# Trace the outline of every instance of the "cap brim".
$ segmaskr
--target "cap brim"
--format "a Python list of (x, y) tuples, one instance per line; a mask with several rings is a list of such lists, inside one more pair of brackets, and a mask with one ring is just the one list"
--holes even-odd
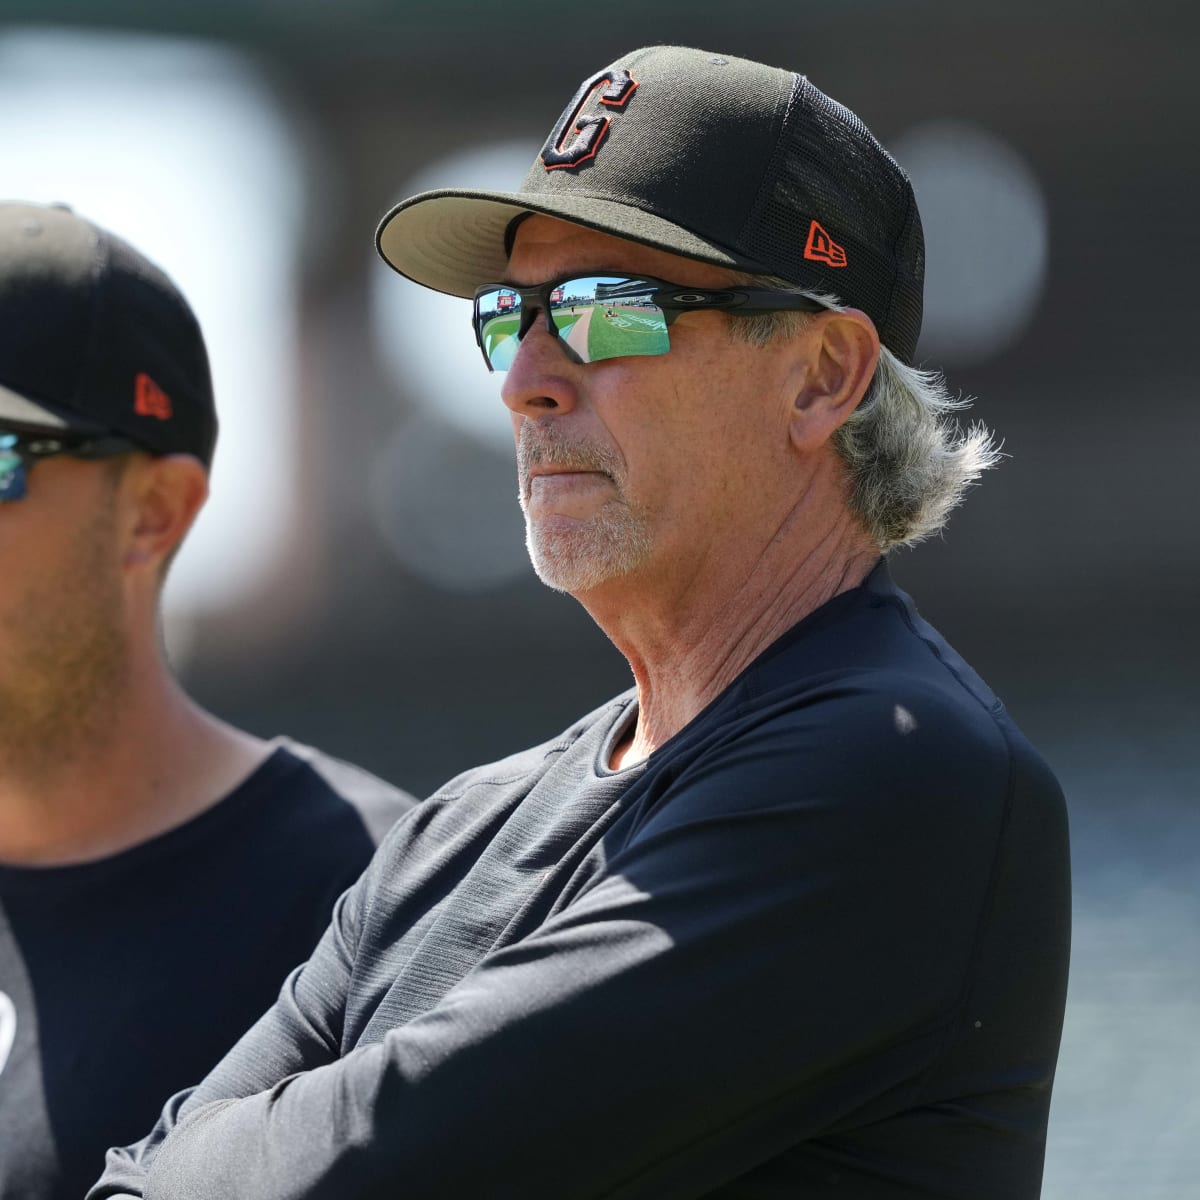
[(471, 298), (481, 284), (503, 280), (507, 265), (506, 232), (513, 219), (526, 214), (544, 214), (692, 259), (753, 271), (767, 269), (660, 217), (618, 202), (584, 196), (540, 196), (535, 193), (510, 193), (460, 189), (442, 189), (418, 194), (397, 205), (382, 220), (375, 239), (380, 254), (390, 266), (416, 283), (456, 296)]
[(0, 422), (42, 429), (67, 430), (89, 433), (103, 432), (103, 427), (55, 408), (34, 402), (0, 384)]

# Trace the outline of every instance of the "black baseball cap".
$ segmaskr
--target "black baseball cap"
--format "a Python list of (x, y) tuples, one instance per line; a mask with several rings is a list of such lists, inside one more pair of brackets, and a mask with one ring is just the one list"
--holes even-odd
[(924, 267), (923, 237), (913, 189), (906, 175), (857, 116), (798, 74), (750, 61), (689, 48), (658, 46), (636, 50), (584, 81), (567, 106), (517, 192), (449, 188), (425, 192), (404, 200), (384, 217), (377, 234), (377, 249), (393, 268), (418, 283), (455, 295), (472, 296), (478, 285), (503, 280), (515, 221), (532, 212), (545, 214), (687, 257), (754, 273), (778, 276), (803, 289), (832, 294), (871, 316), (883, 342), (900, 359), (911, 364), (920, 332)]
[(83, 435), (121, 434), (152, 453), (187, 453), (210, 465), (218, 432), (207, 353), (198, 323), (185, 298), (163, 272), (125, 242), (62, 206), (0, 201), (0, 424)]

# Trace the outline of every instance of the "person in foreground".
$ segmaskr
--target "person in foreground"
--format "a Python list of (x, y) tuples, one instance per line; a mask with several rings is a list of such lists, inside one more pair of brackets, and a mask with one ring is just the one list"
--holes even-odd
[(456, 778), (393, 830), (359, 883), (344, 896), (313, 959), (289, 978), (276, 1004), (196, 1090), (173, 1099), (146, 1141), (113, 1153), (91, 1200), (124, 1195), (159, 1200), (682, 1197), (1016, 1200), (1037, 1196), (1065, 992), (1069, 921), (1067, 831), (1060, 787), (993, 695), (892, 584), (882, 554), (934, 531), (993, 454), (986, 433), (959, 434), (942, 383), (911, 366), (921, 317), (922, 236), (909, 181), (859, 121), (798, 74), (695, 50), (661, 47), (635, 51), (581, 85), (516, 194), (445, 190), (406, 199), (382, 222), (381, 254), (409, 279), (475, 300), (475, 333), (512, 416), (529, 549), (540, 578), (579, 599), (630, 661), (636, 686), (539, 746)]
[(128, 245), (62, 207), (0, 202), (0, 750), (0, 1196), (5, 1200), (77, 1200), (95, 1178), (108, 1145), (140, 1136), (153, 1121), (165, 1095), (200, 1079), (272, 1000), (287, 972), (308, 955), (328, 921), (335, 898), (361, 873), (383, 832), (411, 801), (382, 781), (283, 739), (268, 743), (220, 722), (186, 697), (165, 663), (158, 637), (159, 598), (169, 562), (205, 499), (216, 428), (205, 347), (190, 307), (166, 277)]

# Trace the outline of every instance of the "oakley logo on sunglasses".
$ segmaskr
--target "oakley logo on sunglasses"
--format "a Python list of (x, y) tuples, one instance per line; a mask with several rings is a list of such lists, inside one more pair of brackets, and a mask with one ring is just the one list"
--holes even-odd
[(731, 297), (731, 293), (725, 292), (716, 293), (702, 292), (682, 292), (671, 295), (670, 300), (679, 305), (698, 306), (710, 306), (727, 302)]
[[(579, 116), (581, 111), (598, 88), (600, 104), (615, 109), (623, 109), (638, 84), (627, 70), (609, 68), (585, 81), (565, 110), (552, 131), (542, 151), (541, 160), (547, 171), (577, 165), (594, 157), (611, 124), (608, 116)], [(575, 135), (567, 145), (562, 145), (570, 132)]]

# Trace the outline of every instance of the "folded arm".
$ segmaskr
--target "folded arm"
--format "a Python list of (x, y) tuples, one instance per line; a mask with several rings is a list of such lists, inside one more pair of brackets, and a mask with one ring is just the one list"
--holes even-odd
[[(795, 770), (780, 771), (781, 749), (768, 743), (689, 775), (627, 846), (614, 847), (606, 875), (531, 936), (489, 955), (430, 1011), (339, 1059), (332, 1052), (330, 996), (308, 979), (337, 947), (325, 943), (267, 1016), (216, 1073), (182, 1103), (156, 1143), (144, 1184), (124, 1189), (146, 1200), (346, 1200), (443, 1198), (448, 1195), (669, 1198), (700, 1196), (804, 1138), (851, 1123), (880, 1119), (902, 1106), (954, 1020), (994, 853), (1001, 804), (972, 802), (920, 777), (881, 793), (802, 795)], [(121, 1195), (122, 1176), (109, 1168), (115, 1190), (93, 1192), (91, 1200)]]

